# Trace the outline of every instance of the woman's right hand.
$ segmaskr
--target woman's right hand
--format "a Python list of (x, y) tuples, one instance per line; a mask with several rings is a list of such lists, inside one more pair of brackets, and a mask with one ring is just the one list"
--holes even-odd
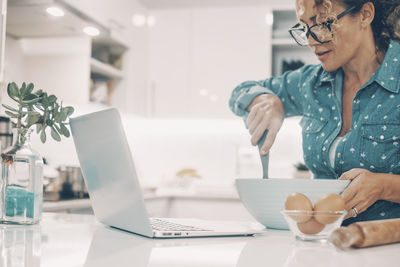
[(263, 94), (256, 97), (247, 108), (249, 114), (246, 122), (251, 136), (251, 141), (252, 145), (256, 146), (266, 130), (268, 130), (268, 134), (259, 152), (263, 155), (267, 154), (275, 140), (277, 134), (283, 122), (284, 116), (284, 108), (281, 100), (277, 96), (270, 94)]

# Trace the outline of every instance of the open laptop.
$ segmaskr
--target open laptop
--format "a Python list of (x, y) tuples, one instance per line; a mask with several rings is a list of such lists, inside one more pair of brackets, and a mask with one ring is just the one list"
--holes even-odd
[(109, 109), (69, 119), (77, 153), (86, 185), (88, 190), (95, 216), (104, 224), (148, 237), (165, 238), (182, 237), (217, 236), (250, 235), (263, 232), (258, 225), (247, 223), (219, 222), (191, 219), (173, 219), (149, 218), (141, 191), (131, 152), (128, 144), (119, 113), (116, 109)]

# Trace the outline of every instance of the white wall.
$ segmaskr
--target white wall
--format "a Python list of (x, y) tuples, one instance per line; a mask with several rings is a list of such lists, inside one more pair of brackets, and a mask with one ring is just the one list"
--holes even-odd
[(5, 54), (4, 65), (5, 63), (4, 74), (4, 81), (13, 81), (21, 83), (25, 74), (23, 66), (24, 61), (24, 57), (23, 53), (22, 48), (19, 41), (7, 35), (5, 46), (6, 47)]

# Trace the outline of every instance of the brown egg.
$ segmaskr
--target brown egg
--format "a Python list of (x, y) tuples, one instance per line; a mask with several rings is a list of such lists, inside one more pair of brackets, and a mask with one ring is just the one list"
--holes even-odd
[(288, 215), (297, 222), (301, 223), (306, 222), (312, 218), (312, 214), (306, 212), (312, 211), (312, 204), (308, 197), (301, 193), (292, 193), (286, 198), (285, 205), (285, 209), (288, 210), (294, 210), (305, 211), (294, 214)]
[(303, 223), (297, 223), (297, 225), (300, 231), (305, 234), (316, 234), (322, 231), (325, 226), (325, 225), (320, 223), (315, 219), (313, 218), (308, 221)]
[(332, 223), (337, 220), (340, 215), (332, 215), (327, 212), (332, 211), (343, 211), (345, 203), (343, 199), (340, 195), (336, 194), (328, 194), (317, 201), (314, 206), (314, 212), (315, 210), (314, 218), (319, 222), (323, 224), (328, 224)]

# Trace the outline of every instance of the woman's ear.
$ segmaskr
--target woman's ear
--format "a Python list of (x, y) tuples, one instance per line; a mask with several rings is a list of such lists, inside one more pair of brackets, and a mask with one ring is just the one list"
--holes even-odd
[(375, 14), (375, 8), (373, 3), (372, 2), (368, 2), (364, 4), (360, 12), (362, 26), (369, 26), (372, 22), (374, 20)]

